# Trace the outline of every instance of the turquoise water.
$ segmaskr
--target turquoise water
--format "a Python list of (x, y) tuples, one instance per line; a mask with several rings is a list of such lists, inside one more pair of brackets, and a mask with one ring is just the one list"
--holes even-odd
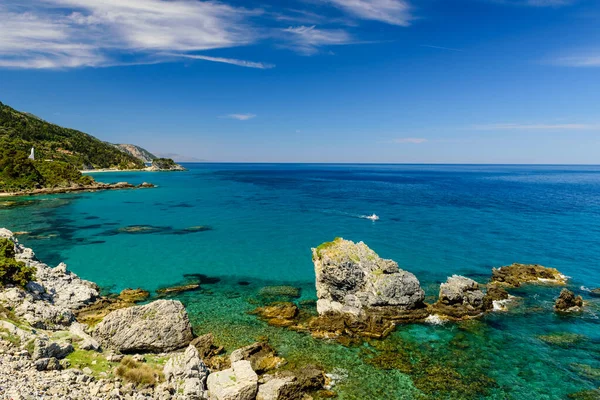
[[(137, 184), (147, 180), (159, 185), (157, 189), (76, 194), (19, 199), (17, 204), (0, 202), (0, 225), (15, 231), (28, 231), (20, 240), (35, 249), (39, 258), (53, 265), (64, 260), (74, 272), (113, 292), (128, 287), (142, 287), (151, 290), (184, 282), (184, 274), (202, 274), (215, 278), (200, 291), (181, 295), (198, 332), (214, 331), (229, 348), (267, 336), (291, 362), (317, 362), (329, 368), (343, 367), (350, 376), (337, 387), (341, 398), (412, 398), (418, 395), (433, 398), (521, 398), (562, 399), (571, 393), (600, 386), (600, 335), (597, 302), (580, 287), (600, 288), (600, 166), (493, 166), (190, 164), (188, 173), (101, 173), (94, 176), (104, 182), (128, 181)], [(512, 292), (521, 298), (509, 313), (493, 313), (479, 323), (432, 326), (413, 325), (400, 327), (391, 339), (348, 349), (337, 344), (316, 341), (304, 335), (269, 327), (246, 313), (260, 303), (257, 293), (264, 285), (289, 284), (302, 287), (302, 300), (314, 299), (314, 276), (310, 249), (337, 236), (365, 242), (382, 256), (398, 261), (401, 267), (416, 274), (429, 296), (436, 296), (439, 283), (455, 272), (486, 282), (492, 267), (518, 262), (553, 266), (572, 278), (569, 285), (590, 303), (582, 316), (561, 318), (552, 313), (552, 301), (560, 289), (551, 287), (531, 287)], [(569, 343), (558, 345), (544, 342), (539, 335), (574, 333)], [(118, 228), (146, 224), (156, 228), (149, 234), (119, 233)], [(398, 354), (385, 363), (373, 361), (378, 355)], [(448, 377), (432, 389), (425, 383), (441, 377)], [(407, 353), (414, 367), (397, 364)], [(382, 219), (374, 222), (361, 217), (375, 213)], [(184, 228), (206, 226), (195, 233)], [(459, 386), (458, 381), (473, 383), (468, 387)]]

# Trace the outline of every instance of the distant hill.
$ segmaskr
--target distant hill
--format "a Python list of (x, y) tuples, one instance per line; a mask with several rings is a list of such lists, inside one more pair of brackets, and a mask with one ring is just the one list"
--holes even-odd
[(130, 144), (111, 144), (116, 147), (122, 151), (146, 163), (150, 163), (154, 160), (159, 158), (145, 149), (136, 145)]
[(105, 168), (138, 169), (144, 168), (144, 162), (112, 145), (104, 142), (86, 133), (52, 124), (31, 114), (18, 111), (0, 102), (0, 146), (4, 149), (12, 149), (29, 153), (30, 147), (35, 147), (36, 159), (41, 160), (51, 160), (64, 162), (73, 166), (77, 169)]

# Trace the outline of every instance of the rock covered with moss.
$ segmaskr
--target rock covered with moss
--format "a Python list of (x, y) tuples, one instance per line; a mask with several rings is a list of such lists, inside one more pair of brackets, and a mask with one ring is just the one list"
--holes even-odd
[(493, 269), (491, 281), (500, 283), (508, 286), (517, 287), (524, 283), (541, 283), (562, 284), (566, 283), (567, 277), (559, 272), (557, 269), (549, 268), (535, 264), (523, 264), (515, 263), (511, 265)]
[(554, 309), (559, 312), (569, 313), (570, 312), (581, 312), (583, 309), (583, 301), (582, 296), (577, 296), (571, 291), (565, 288), (561, 291), (559, 296), (555, 302)]
[(146, 305), (126, 308), (113, 311), (106, 316), (95, 329), (93, 335), (103, 346), (125, 353), (161, 352), (172, 351), (188, 346), (193, 339), (191, 325), (186, 310), (181, 302), (172, 300), (158, 300)]
[(392, 307), (401, 311), (409, 311), (423, 307), (424, 293), (417, 278), (412, 273), (399, 269), (398, 264), (391, 260), (382, 259), (363, 242), (355, 243), (338, 237), (333, 242), (325, 243), (313, 250), (313, 260), (316, 274), (317, 302), (317, 309), (320, 315), (332, 312), (356, 315), (363, 314), (365, 310), (383, 307)]

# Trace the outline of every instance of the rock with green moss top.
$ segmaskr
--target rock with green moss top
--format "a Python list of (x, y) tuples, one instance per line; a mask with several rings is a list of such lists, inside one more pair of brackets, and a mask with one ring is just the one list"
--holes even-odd
[(341, 238), (337, 238), (332, 242), (325, 243), (312, 250), (316, 276), (316, 284), (318, 300), (317, 309), (320, 314), (333, 312), (357, 315), (363, 315), (365, 310), (391, 306), (400, 311), (407, 311), (423, 308), (424, 293), (418, 280), (412, 273), (399, 269), (398, 264), (391, 260), (382, 259), (363, 242), (355, 243)]
[(583, 311), (583, 301), (582, 296), (577, 296), (571, 291), (565, 288), (560, 293), (559, 297), (556, 299), (554, 307), (555, 311), (562, 313), (577, 313)]

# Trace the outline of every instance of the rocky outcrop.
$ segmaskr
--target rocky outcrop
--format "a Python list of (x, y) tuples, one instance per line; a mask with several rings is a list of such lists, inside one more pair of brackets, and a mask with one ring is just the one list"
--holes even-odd
[(454, 275), (447, 279), (445, 283), (441, 284), (439, 294), (439, 300), (432, 307), (437, 314), (442, 314), (449, 317), (456, 318), (472, 317), (480, 315), (491, 308), (490, 302), (486, 302), (484, 293), (480, 290), (479, 285), (476, 281), (462, 276)]
[(600, 288), (595, 288), (590, 291), (590, 295), (594, 297), (600, 297)]
[(103, 346), (125, 353), (162, 352), (177, 350), (189, 345), (193, 338), (190, 322), (186, 310), (181, 302), (170, 300), (158, 300), (146, 305), (131, 307), (114, 311), (107, 315), (95, 329), (93, 335)]
[(208, 369), (201, 359), (197, 349), (191, 344), (182, 354), (175, 356), (168, 360), (163, 370), (166, 383), (172, 387), (176, 393), (181, 393), (185, 399), (192, 400), (200, 400), (205, 398), (206, 386), (206, 381), (209, 374)]
[(411, 273), (398, 268), (398, 264), (391, 260), (382, 259), (363, 242), (357, 243), (338, 238), (332, 242), (326, 243), (313, 250), (313, 260), (316, 274), (317, 302), (317, 311), (321, 314), (332, 312), (348, 314), (358, 316), (369, 310), (387, 307), (392, 307), (397, 311), (409, 312), (423, 307), (424, 293), (417, 278)]
[(312, 365), (308, 365), (296, 370), (283, 371), (270, 375), (264, 375), (261, 379), (262, 384), (260, 384), (256, 400), (303, 400), (306, 393), (321, 390), (325, 384), (326, 378), (322, 370)]
[(555, 302), (554, 309), (558, 312), (568, 313), (573, 312), (581, 312), (583, 309), (583, 301), (582, 296), (577, 296), (571, 291), (565, 288), (561, 291), (559, 296)]
[(275, 350), (271, 346), (264, 342), (262, 343), (255, 343), (245, 347), (233, 351), (230, 356), (231, 365), (241, 360), (250, 361), (253, 370), (260, 374), (276, 369), (285, 364), (285, 360), (275, 355)]
[(209, 394), (211, 400), (255, 400), (258, 389), (258, 376), (252, 369), (250, 361), (243, 360), (232, 363), (231, 368), (221, 371), (212, 373), (208, 376), (207, 383)]
[(99, 191), (106, 190), (115, 190), (139, 188), (152, 188), (156, 186), (149, 184), (136, 186), (132, 184), (125, 182), (112, 183), (110, 184), (98, 182), (94, 182), (88, 185), (76, 184), (70, 186), (62, 187), (47, 188), (35, 189), (9, 193), (3, 193), (4, 196), (26, 196), (50, 194), (57, 194), (77, 192)]
[(25, 288), (13, 287), (0, 292), (0, 303), (6, 307), (10, 307), (17, 316), (23, 319), (32, 326), (41, 329), (61, 329), (71, 324), (75, 319), (73, 311), (95, 301), (99, 296), (99, 290), (96, 284), (82, 279), (68, 270), (66, 264), (62, 263), (57, 267), (52, 268), (36, 259), (34, 251), (21, 245), (11, 232), (6, 229), (0, 229), (0, 237), (12, 240), (15, 245), (15, 258), (36, 269), (36, 279), (28, 283)]
[(515, 263), (511, 265), (493, 269), (491, 281), (513, 287), (518, 287), (524, 283), (540, 283), (565, 284), (567, 280), (567, 277), (554, 268), (549, 268), (538, 265), (531, 265)]

